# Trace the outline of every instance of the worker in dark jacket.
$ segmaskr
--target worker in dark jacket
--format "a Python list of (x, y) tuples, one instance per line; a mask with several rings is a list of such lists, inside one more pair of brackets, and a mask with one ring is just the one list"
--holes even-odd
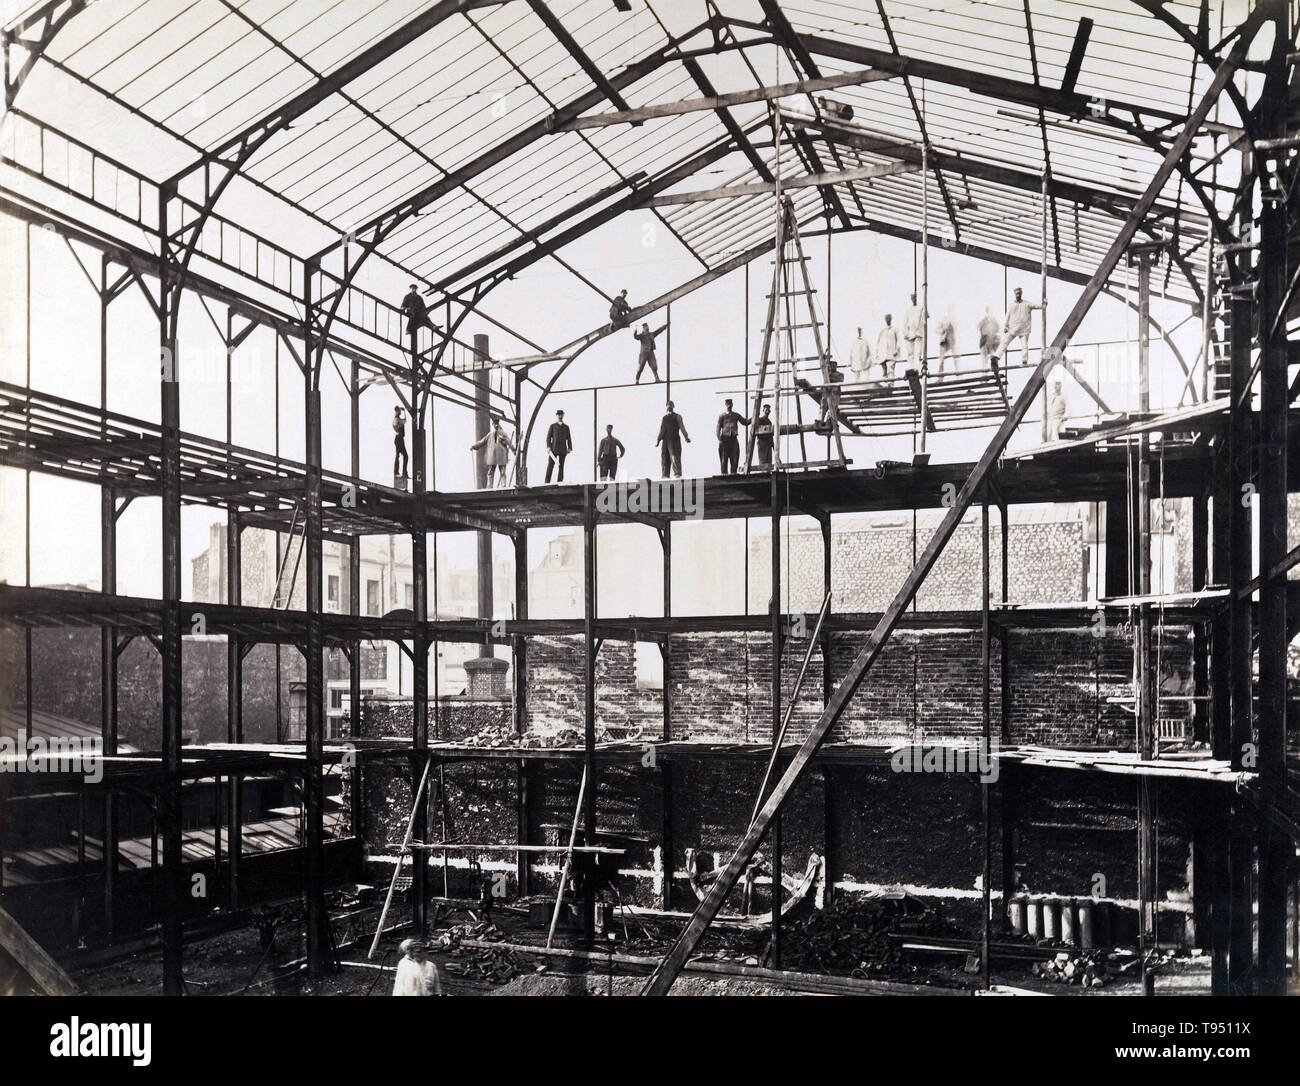
[(618, 462), (625, 454), (625, 448), (619, 439), (613, 436), (613, 428), (611, 424), (606, 426), (606, 435), (602, 438), (598, 447), (598, 460), (599, 476), (602, 480), (607, 479), (612, 480), (616, 477)]
[(393, 413), (392, 426), (395, 435), (394, 440), (395, 453), (394, 466), (394, 477), (399, 478), (407, 478), (409, 463), (409, 458), (405, 438), (406, 425), (401, 406), (396, 406)]
[(549, 426), (546, 437), (546, 445), (548, 452), (548, 458), (545, 482), (551, 483), (553, 468), (558, 467), (558, 482), (563, 482), (564, 460), (573, 447), (569, 428), (564, 422), (564, 411), (556, 411), (556, 421)]
[(643, 369), (648, 365), (656, 382), (660, 380), (657, 368), (657, 359), (655, 349), (655, 340), (658, 334), (666, 328), (666, 323), (652, 332), (649, 328), (648, 323), (643, 323), (640, 330), (634, 331), (634, 338), (640, 343), (635, 381), (638, 385)]
[(736, 474), (738, 470), (739, 454), (738, 427), (742, 424), (748, 426), (749, 420), (733, 410), (733, 399), (725, 399), (725, 412), (719, 416), (716, 426), (716, 434), (719, 444), (720, 474)]
[(413, 340), (420, 327), (427, 327), (436, 333), (438, 329), (429, 318), (426, 302), (419, 292), (416, 284), (410, 284), (409, 291), (401, 303), (401, 311), (407, 316), (407, 325), (406, 330)]
[(761, 416), (754, 421), (754, 444), (759, 466), (770, 469), (772, 467), (775, 430), (774, 422), (771, 417), (771, 404), (763, 404)]
[(656, 443), (661, 449), (661, 458), (662, 476), (666, 478), (671, 474), (679, 478), (682, 476), (681, 458), (682, 454), (681, 440), (684, 436), (687, 443), (691, 441), (681, 416), (674, 411), (673, 401), (668, 401), (666, 405), (667, 410), (662, 419)]
[(625, 287), (614, 299), (610, 308), (611, 330), (616, 330), (626, 327), (628, 323), (628, 317), (631, 307), (627, 299), (627, 291)]

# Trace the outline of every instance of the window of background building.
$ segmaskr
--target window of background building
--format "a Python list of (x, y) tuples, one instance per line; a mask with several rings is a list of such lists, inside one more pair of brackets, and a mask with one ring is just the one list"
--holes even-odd
[(413, 594), (412, 585), (408, 583), (404, 585), (404, 606), (408, 609), (413, 609)]
[(335, 603), (339, 602), (340, 578), (335, 575), (329, 575), (327, 581), (327, 598), (329, 602)]
[(380, 614), (380, 582), (377, 580), (367, 580), (366, 585), (366, 613), (372, 616), (376, 616)]

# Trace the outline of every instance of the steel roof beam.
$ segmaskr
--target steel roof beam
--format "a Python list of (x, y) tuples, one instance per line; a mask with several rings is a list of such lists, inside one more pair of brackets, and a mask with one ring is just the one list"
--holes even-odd
[[(960, 87), (977, 94), (1022, 105), (1042, 108), (1070, 117), (1094, 116), (1101, 121), (1108, 109), (1119, 109), (1138, 117), (1152, 118), (1168, 124), (1181, 125), (1185, 119), (1184, 115), (1145, 105), (1138, 105), (1111, 98), (1099, 100), (1083, 94), (1024, 82), (992, 74), (977, 67), (967, 68), (893, 53), (859, 44), (812, 34), (798, 34), (798, 39), (811, 53), (853, 64), (875, 68), (947, 85)], [(1200, 132), (1239, 136), (1243, 129), (1208, 120), (1200, 128)]]
[(582, 69), (592, 82), (617, 109), (626, 110), (630, 108), (617, 89), (611, 84), (597, 64), (592, 60), (568, 31), (560, 20), (542, 0), (528, 0), (530, 8)]

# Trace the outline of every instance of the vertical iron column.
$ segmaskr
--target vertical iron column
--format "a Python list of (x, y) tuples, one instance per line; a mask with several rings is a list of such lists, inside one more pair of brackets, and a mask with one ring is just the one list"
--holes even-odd
[[(474, 339), (474, 352), (477, 365), (473, 375), (475, 410), (475, 440), (479, 439), (490, 430), (492, 425), (488, 382), (489, 370), (483, 365), (489, 357), (489, 343), (486, 334), (475, 334)], [(493, 611), (492, 537), (490, 531), (476, 531), (478, 616), (483, 619), (491, 619)], [(486, 447), (475, 452), (475, 485), (480, 489), (487, 487)], [(490, 639), (485, 639), (478, 650), (481, 657), (490, 657), (494, 655)]]
[[(1253, 768), (1251, 753), (1253, 706), (1251, 601), (1240, 597), (1251, 578), (1252, 556), (1251, 514), (1253, 429), (1246, 397), (1251, 363), (1253, 309), (1250, 298), (1234, 292), (1231, 304), (1230, 331), (1230, 408), (1228, 420), (1229, 492), (1227, 503), (1229, 580), (1229, 673), (1230, 705), (1229, 756), (1235, 772)], [(1252, 961), (1254, 924), (1252, 894), (1253, 843), (1249, 827), (1250, 811), (1241, 797), (1232, 796), (1229, 823), (1229, 991), (1233, 994), (1249, 994)], [(1232, 254), (1238, 262), (1238, 282), (1243, 283), (1254, 274), (1244, 250)], [(1248, 236), (1249, 220), (1241, 221), (1241, 236)]]
[[(981, 594), (982, 734), (985, 757), (992, 751), (991, 736), (991, 651), (989, 520), (988, 496), (986, 488), (981, 505)], [(990, 801), (990, 782), (984, 779), (980, 783), (983, 850), (982, 888), (982, 921), (980, 931), (980, 958), (983, 987), (987, 990), (991, 987), (990, 943), (992, 862), (991, 858), (992, 840)]]
[[(111, 756), (117, 754), (118, 720), (117, 627), (109, 626), (101, 629), (101, 737), (104, 755)], [(118, 844), (118, 801), (114, 792), (108, 789), (104, 798), (102, 843), (103, 877), (103, 908), (105, 933), (112, 936), (115, 926), (115, 900), (117, 892)], [(101, 488), (101, 590), (107, 595), (117, 594), (116, 566), (116, 496), (106, 477)], [(101, 407), (108, 410), (108, 359), (107, 336), (108, 307), (111, 297), (107, 280), (109, 257), (101, 258), (99, 294), (99, 337), (100, 347)]]
[[(771, 741), (775, 757), (774, 770), (779, 760), (778, 744), (781, 727), (781, 662), (783, 643), (780, 564), (781, 560), (780, 528), (783, 511), (779, 483), (782, 473), (773, 471), (770, 477), (771, 531), (771, 587), (770, 610), (771, 662)], [(779, 969), (781, 960), (781, 907), (783, 896), (782, 825), (779, 814), (773, 821), (771, 833), (771, 895), (772, 917), (770, 968)]]
[[(352, 643), (349, 661), (349, 701), (350, 737), (353, 741), (361, 736), (361, 701), (362, 641), (359, 637)], [(350, 473), (354, 481), (360, 479), (360, 420), (359, 401), (361, 393), (359, 364), (353, 359), (350, 372)], [(360, 615), (360, 550), (363, 536), (352, 534), (348, 550), (348, 583), (347, 592), (348, 614), (355, 617)], [(350, 826), (352, 835), (359, 840), (363, 832), (363, 792), (362, 769), (358, 759), (351, 768), (350, 797)]]
[[(512, 637), (515, 726), (516, 736), (522, 736), (527, 731), (528, 717), (528, 688), (527, 639), (523, 634), (517, 633)], [(528, 619), (528, 536), (526, 527), (520, 527), (514, 535), (515, 609), (516, 620), (522, 622)], [(528, 811), (528, 759), (520, 759), (517, 764), (517, 844), (524, 845), (530, 843)], [(530, 892), (528, 854), (521, 850), (517, 855), (516, 883), (518, 896), (525, 896)]]
[[(675, 870), (675, 851), (673, 831), (673, 769), (670, 758), (663, 758), (660, 769), (662, 790), (661, 831), (661, 852), (663, 872), (663, 886), (660, 905), (665, 911), (672, 908), (673, 881)], [(666, 626), (661, 647), (662, 675), (662, 740), (666, 743), (672, 739), (672, 636)], [(663, 614), (666, 619), (672, 615), (672, 522), (665, 520), (658, 532), (663, 556), (662, 588), (663, 592)]]
[[(242, 854), (242, 778), (235, 772), (229, 780), (229, 830), (227, 884), (227, 905), (232, 912), (240, 908), (240, 877)], [(245, 646), (237, 636), (229, 635), (227, 641), (227, 738), (230, 743), (242, 743), (244, 738), (242, 710), (242, 667)], [(232, 504), (228, 509), (226, 542), (227, 586), (227, 602), (234, 607), (242, 604), (242, 520), (239, 508)]]
[[(834, 848), (835, 840), (834, 832), (836, 812), (833, 795), (834, 779), (831, 766), (827, 763), (822, 766), (823, 790), (823, 850), (824, 906), (829, 908), (834, 898), (834, 873), (837, 862)], [(832, 591), (832, 515), (827, 511), (820, 519), (823, 566), (823, 601)], [(832, 667), (832, 642), (828, 622), (824, 622), (821, 636), (822, 674), (822, 708), (826, 706), (833, 690)], [(827, 619), (833, 611), (833, 605), (827, 608)], [(830, 245), (829, 231), (826, 244)]]
[[(584, 625), (584, 772), (587, 783), (584, 800), (584, 843), (589, 847), (596, 843), (596, 798), (598, 787), (594, 758), (595, 746), (596, 691), (595, 644), (596, 590), (596, 523), (593, 488), (589, 485), (583, 487)], [(589, 881), (584, 901), (584, 934), (589, 946), (594, 942), (595, 926), (595, 905), (594, 888)]]
[[(1214, 789), (1208, 813), (1210, 864), (1209, 882), (1201, 887), (1210, 898), (1211, 994), (1229, 995), (1230, 884), (1229, 849), (1230, 798), (1225, 789)], [(1211, 752), (1215, 759), (1231, 759), (1230, 615), (1232, 604), (1217, 609), (1211, 622), (1209, 732)], [(1226, 585), (1230, 578), (1230, 508), (1235, 500), (1232, 492), (1229, 449), (1225, 434), (1214, 442), (1211, 579), (1215, 585)]]
[[(1139, 775), (1137, 787), (1139, 943), (1144, 994), (1154, 995), (1154, 975), (1148, 971), (1145, 953), (1155, 945), (1157, 894), (1155, 859), (1156, 842), (1153, 811), (1152, 782), (1147, 775)], [(1136, 643), (1137, 663), (1137, 754), (1145, 761), (1155, 756), (1156, 680), (1152, 667), (1152, 614), (1149, 602), (1139, 603)], [(1151, 593), (1150, 435), (1144, 432), (1138, 438), (1135, 537), (1131, 544), (1136, 557), (1137, 591), (1143, 598)], [(1158, 253), (1144, 245), (1130, 260), (1137, 263), (1139, 283), (1138, 328), (1139, 412), (1150, 412), (1150, 321), (1149, 312), (1151, 267)]]
[(303, 795), (305, 851), (305, 911), (307, 968), (312, 977), (322, 976), (329, 968), (327, 918), (325, 903), (323, 751), (325, 722), (325, 690), (323, 610), (322, 433), (319, 370), (322, 353), (313, 341), (311, 288), (314, 270), (310, 266), (305, 271), (304, 338), (305, 479), (303, 548), (306, 552), (305, 677), (306, 713), (305, 760), (303, 767)]
[[(1287, 450), (1289, 405), (1287, 322), (1284, 310), (1289, 279), (1286, 151), (1257, 151), (1255, 175), (1260, 186), (1258, 292), (1260, 347), (1259, 533), (1258, 672), (1259, 676), (1258, 765), (1262, 803), (1287, 810), (1286, 727), (1288, 626), (1286, 577), (1273, 574), (1288, 552), (1288, 493)], [(1286, 988), (1287, 926), (1287, 893), (1295, 845), (1267, 817), (1259, 817), (1258, 940), (1257, 995), (1285, 995)], [(1260, 135), (1270, 140), (1288, 135), (1289, 5), (1281, 0), (1266, 0), (1276, 30), (1259, 112)]]
[[(101, 632), (101, 737), (104, 754), (111, 757), (117, 753), (118, 723), (117, 627), (107, 626)], [(115, 927), (115, 900), (117, 892), (118, 852), (118, 807), (116, 794), (108, 790), (104, 800), (104, 819), (102, 852), (104, 869), (103, 900), (105, 932), (111, 936)], [(117, 592), (116, 565), (116, 498), (112, 487), (105, 485), (101, 491), (101, 587), (104, 594), (111, 595)]]
[(181, 810), (182, 683), (181, 566), (180, 397), (177, 346), (177, 327), (180, 298), (177, 270), (172, 255), (167, 212), (170, 193), (164, 188), (159, 199), (159, 229), (161, 240), (159, 299), (161, 384), (160, 395), (162, 502), (161, 514), (162, 588), (163, 602), (161, 652), (162, 746), (163, 779), (157, 799), (163, 836), (164, 917), (163, 922), (163, 991), (169, 995), (183, 995), (183, 921), (181, 912), (185, 898)]
[[(412, 470), (410, 507), (412, 558), (412, 743), (415, 755), (412, 761), (412, 795), (416, 797), (412, 835), (414, 840), (425, 843), (428, 839), (429, 789), (418, 792), (428, 757), (429, 701), (428, 555), (423, 500), (426, 484), (427, 463), (425, 417), (428, 400), (419, 375), (418, 356), (413, 356), (411, 393), (412, 415)], [(417, 935), (423, 935), (427, 927), (428, 887), (430, 854), (425, 850), (416, 850), (412, 863), (412, 923)]]

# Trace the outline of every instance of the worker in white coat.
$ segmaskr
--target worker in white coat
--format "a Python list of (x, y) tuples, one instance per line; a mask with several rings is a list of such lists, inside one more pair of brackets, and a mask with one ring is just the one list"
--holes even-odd
[(876, 358), (882, 369), (883, 377), (888, 378), (893, 376), (894, 365), (901, 357), (900, 351), (901, 345), (899, 329), (892, 324), (892, 314), (886, 314), (884, 318), (885, 324), (878, 336), (876, 352)]
[(863, 335), (862, 327), (857, 327), (857, 337), (852, 341), (850, 348), (850, 365), (855, 381), (861, 381), (866, 379), (872, 360), (872, 354), (870, 344)]
[(920, 361), (924, 343), (926, 315), (922, 307), (917, 304), (917, 296), (914, 292), (910, 297), (910, 304), (904, 312), (902, 326), (902, 334), (906, 344), (908, 364), (912, 367), (917, 367)]
[(993, 363), (998, 362), (1001, 342), (1001, 336), (998, 323), (989, 306), (986, 306), (983, 316), (978, 324), (979, 348), (982, 363), (985, 369), (989, 369)]
[(938, 344), (938, 353), (937, 372), (943, 372), (947, 358), (951, 357), (954, 373), (958, 368), (958, 354), (956, 342), (956, 329), (952, 306), (950, 304), (936, 323), (936, 333)]
[(1017, 338), (1021, 341), (1023, 363), (1028, 365), (1029, 339), (1032, 329), (1032, 311), (1045, 309), (1046, 300), (1041, 304), (1034, 304), (1023, 300), (1021, 288), (1015, 288), (1014, 299), (1006, 314), (1003, 331), (1005, 336), (1004, 344), (1005, 352), (1009, 355), (1013, 343)]
[(407, 939), (402, 941), (399, 948), (403, 956), (398, 962), (393, 992), (393, 996), (442, 996), (439, 972), (436, 965), (428, 959), (424, 944), (417, 939)]
[(1053, 381), (1047, 400), (1047, 435), (1049, 441), (1055, 441), (1060, 439), (1061, 431), (1068, 417), (1069, 411), (1069, 403), (1063, 391), (1061, 378), (1057, 377)]

